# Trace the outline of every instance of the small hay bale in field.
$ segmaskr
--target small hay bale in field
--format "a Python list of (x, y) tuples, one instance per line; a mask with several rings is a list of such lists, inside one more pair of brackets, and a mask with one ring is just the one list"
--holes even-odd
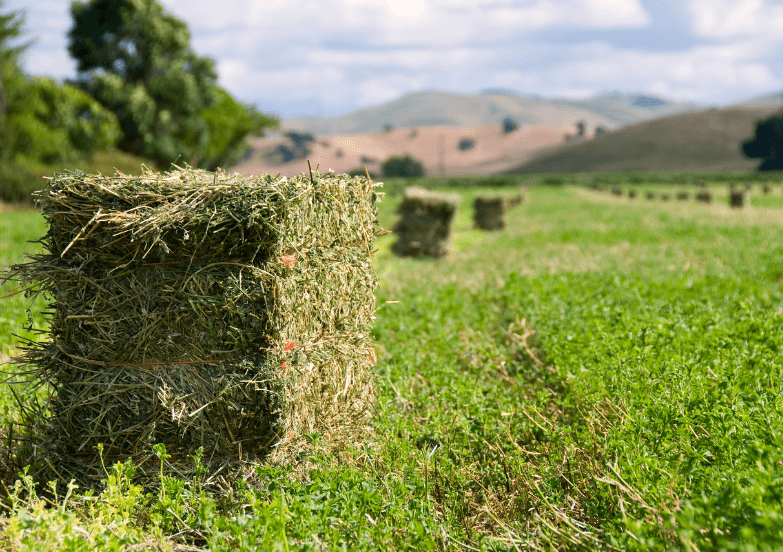
[(705, 188), (697, 193), (695, 197), (698, 202), (705, 203), (711, 203), (712, 201), (712, 194), (708, 191)]
[(670, 195), (667, 193), (662, 193), (660, 196), (661, 201), (667, 202), (670, 198)]
[(679, 201), (684, 201), (689, 199), (689, 193), (685, 191), (682, 191), (677, 193), (676, 198)]
[(399, 256), (429, 256), (435, 258), (440, 258), (448, 254), (452, 235), (451, 223), (457, 209), (460, 198), (455, 194), (447, 194), (432, 192), (419, 188), (409, 188), (405, 190), (403, 200), (398, 210), (401, 218), (394, 229), (398, 239), (393, 246), (393, 252)]
[(771, 187), (766, 183), (765, 182), (762, 186), (762, 192), (764, 195), (768, 195), (771, 191)]
[(646, 199), (649, 200), (654, 200), (655, 198), (655, 193), (652, 191), (647, 191), (645, 194)]
[(633, 199), (637, 197), (637, 192), (635, 189), (631, 189), (630, 191), (629, 189), (628, 195), (629, 199)]
[(473, 220), (476, 228), (486, 230), (502, 230), (505, 226), (505, 218), (507, 203), (505, 199), (501, 196), (477, 196), (474, 200), (473, 206), (474, 212)]
[(750, 190), (748, 186), (742, 189), (737, 189), (734, 185), (730, 185), (729, 200), (730, 207), (735, 208), (742, 208), (750, 205)]
[[(12, 269), (11, 276), (52, 298), (48, 341), (28, 343), (15, 376), (52, 389), (47, 401), (25, 411), (29, 442), (18, 451), (19, 461), (33, 463), (43, 476), (93, 486), (105, 476), (102, 466), (130, 458), (139, 467), (142, 481), (149, 482), (160, 468), (151, 446), (162, 442), (171, 456), (171, 471), (180, 475), (192, 475), (195, 466), (188, 457), (202, 446), (207, 475), (219, 478), (252, 477), (252, 466), (260, 460), (290, 461), (303, 449), (308, 434), (321, 433), (323, 447), (336, 452), (365, 439), (374, 396), (371, 372), (375, 357), (371, 337), (376, 281), (371, 259), (373, 238), (381, 232), (375, 223), (377, 196), (369, 179), (334, 174), (280, 178), (263, 175), (252, 178), (187, 169), (163, 174), (92, 176), (76, 173), (56, 175), (36, 199), (50, 227), (42, 242), (46, 252)], [(105, 447), (102, 459), (95, 450), (98, 445)]]
[(611, 191), (612, 194), (616, 196), (621, 197), (623, 194), (623, 192), (621, 188), (617, 187), (613, 187)]
[(524, 193), (520, 188), (515, 195), (508, 199), (508, 206), (509, 208), (517, 206), (524, 202)]

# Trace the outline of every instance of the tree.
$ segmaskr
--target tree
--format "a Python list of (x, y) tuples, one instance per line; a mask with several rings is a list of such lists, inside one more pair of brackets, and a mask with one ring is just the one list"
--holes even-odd
[[(118, 146), (125, 151), (152, 158), (162, 167), (174, 162), (208, 167), (235, 157), (237, 148), (250, 128), (258, 131), (273, 120), (258, 117), (216, 86), (217, 74), (211, 58), (197, 56), (190, 47), (190, 34), (185, 23), (167, 12), (157, 0), (89, 0), (71, 4), (73, 24), (68, 34), (68, 51), (77, 62), (77, 84), (118, 116), (123, 136)], [(239, 125), (228, 114), (243, 111)]]
[(502, 123), (503, 131), (506, 134), (513, 132), (518, 129), (518, 123), (514, 119), (510, 117), (505, 117)]
[(94, 151), (109, 149), (115, 146), (120, 137), (120, 130), (117, 118), (82, 90), (68, 85), (59, 85), (51, 78), (38, 77), (24, 83), (24, 102), (15, 102), (10, 107), (6, 125), (8, 135), (13, 137), (15, 160), (30, 165), (59, 163), (89, 157)]
[[(14, 11), (7, 13), (0, 12), (0, 135), (4, 136), (0, 143), (0, 157), (9, 154), (13, 149), (7, 129), (7, 117), (9, 106), (18, 95), (18, 91), (24, 83), (24, 75), (19, 65), (19, 56), (30, 46), (30, 42), (18, 42), (24, 34), (25, 17), (23, 12)], [(4, 8), (5, 1), (0, 0), (0, 11)]]
[(424, 176), (424, 171), (423, 164), (419, 161), (414, 159), (408, 154), (401, 156), (393, 156), (387, 159), (381, 166), (384, 177), (413, 177)]
[(761, 120), (756, 123), (755, 134), (753, 138), (743, 142), (742, 147), (743, 153), (750, 158), (759, 158), (763, 160), (758, 168), (759, 171), (776, 170), (783, 170), (783, 113), (778, 113), (764, 120)]

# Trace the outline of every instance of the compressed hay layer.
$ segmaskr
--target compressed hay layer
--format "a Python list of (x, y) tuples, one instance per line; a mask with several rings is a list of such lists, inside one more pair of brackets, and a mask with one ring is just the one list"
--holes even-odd
[(484, 230), (502, 230), (505, 226), (505, 218), (508, 202), (501, 196), (486, 197), (488, 196), (477, 196), (474, 200), (473, 206), (474, 212), (473, 218), (475, 227)]
[(47, 384), (52, 391), (49, 402), (26, 411), (33, 446), (26, 447), (27, 460), (52, 469), (57, 476), (91, 486), (104, 475), (95, 447), (103, 444), (105, 464), (130, 457), (146, 471), (154, 471), (152, 444), (164, 443), (179, 474), (188, 473), (193, 463), (186, 458), (202, 446), (209, 473), (235, 474), (242, 462), (260, 460), (272, 453), (280, 461), (292, 458), (308, 434), (321, 433), (324, 445), (334, 450), (367, 438), (367, 424), (374, 397), (371, 372), (374, 355), (371, 338), (376, 280), (371, 260), (372, 241), (376, 235), (376, 194), (367, 178), (317, 174), (313, 177), (275, 178), (265, 175), (251, 179), (193, 170), (179, 170), (165, 174), (90, 176), (79, 173), (56, 176), (37, 199), (50, 228), (42, 241), (47, 253), (14, 268), (11, 275), (51, 297), (49, 341), (28, 344), (16, 375), (32, 374), (33, 384)]
[(403, 201), (398, 210), (401, 218), (393, 230), (397, 235), (397, 240), (393, 246), (393, 252), (399, 256), (429, 256), (435, 258), (441, 258), (449, 253), (452, 234), (451, 223), (457, 209), (460, 197), (458, 195), (437, 193), (418, 188), (407, 188), (404, 193)]

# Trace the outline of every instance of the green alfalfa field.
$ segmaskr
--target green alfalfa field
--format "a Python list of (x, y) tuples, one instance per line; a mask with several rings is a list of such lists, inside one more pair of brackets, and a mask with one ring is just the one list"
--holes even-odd
[[(732, 210), (727, 207), (725, 183), (714, 183), (715, 203), (633, 200), (577, 186), (530, 186), (523, 203), (509, 212), (506, 230), (488, 233), (471, 228), (471, 202), (478, 190), (462, 186), (452, 257), (441, 261), (397, 259), (390, 252), (393, 234), (380, 239), (375, 260), (380, 282), (375, 333), (378, 357), (374, 445), (354, 450), (348, 457), (315, 456), (305, 474), (280, 466), (259, 467), (266, 485), (251, 489), (238, 480), (230, 493), (215, 497), (202, 490), (199, 479), (164, 478), (161, 488), (148, 492), (132, 484), (133, 465), (108, 466), (105, 487), (89, 492), (76, 488), (54, 497), (48, 488), (35, 488), (23, 472), (15, 488), (2, 489), (0, 548), (12, 550), (560, 550), (783, 550), (783, 184), (773, 183), (769, 196), (753, 185), (751, 209)], [(26, 242), (43, 234), (45, 225), (35, 211), (0, 212), (0, 265), (18, 262), (37, 247)], [(4, 363), (16, 346), (13, 334), (36, 338), (29, 328), (43, 327), (44, 302), (6, 296), (0, 299), (0, 350)], [(378, 218), (383, 227), (392, 228), (401, 185), (391, 181)], [(14, 420), (20, 410), (6, 386), (0, 392), (0, 428)], [(638, 182), (634, 186), (676, 192), (676, 185)]]

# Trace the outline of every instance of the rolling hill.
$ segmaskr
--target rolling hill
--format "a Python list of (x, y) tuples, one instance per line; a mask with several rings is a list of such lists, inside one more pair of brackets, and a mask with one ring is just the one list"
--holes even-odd
[(585, 121), (589, 130), (598, 126), (613, 129), (641, 121), (672, 114), (703, 109), (702, 105), (676, 102), (644, 94), (609, 93), (582, 100), (556, 99), (523, 95), (501, 90), (488, 90), (483, 93), (472, 95), (430, 90), (411, 93), (384, 104), (333, 117), (299, 117), (283, 119), (282, 126), (286, 129), (318, 135), (364, 134), (381, 132), (386, 124), (396, 128), (414, 128), (429, 126), (478, 127), (499, 124), (508, 116), (521, 125), (534, 125), (552, 127), (574, 126), (578, 120)]
[(758, 166), (758, 160), (746, 158), (740, 151), (741, 142), (753, 135), (756, 121), (768, 116), (776, 110), (770, 107), (752, 108), (713, 109), (664, 117), (627, 126), (592, 139), (562, 146), (527, 161), (507, 172), (517, 174), (622, 171), (687, 170), (696, 171), (751, 170)]

